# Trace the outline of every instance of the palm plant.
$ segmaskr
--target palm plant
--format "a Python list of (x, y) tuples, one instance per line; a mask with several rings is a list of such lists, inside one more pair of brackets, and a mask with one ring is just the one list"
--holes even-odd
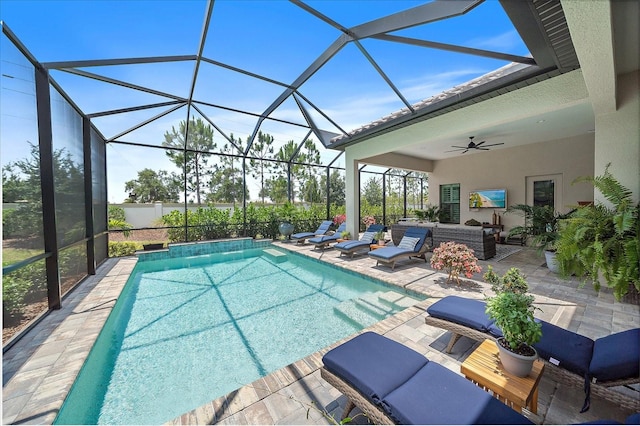
[(509, 237), (520, 235), (527, 239), (531, 238), (532, 245), (537, 248), (540, 255), (545, 251), (554, 251), (559, 234), (558, 233), (561, 221), (571, 216), (575, 210), (562, 214), (555, 212), (551, 206), (531, 206), (524, 204), (518, 204), (507, 207), (506, 213), (518, 212), (523, 215), (525, 219), (525, 224), (521, 226), (515, 226), (509, 232)]
[(625, 187), (608, 172), (608, 164), (603, 175), (595, 177), (581, 177), (575, 182), (590, 182), (610, 204), (599, 202), (589, 206), (580, 206), (572, 217), (560, 229), (557, 244), (557, 260), (562, 275), (567, 276), (574, 274), (592, 281), (596, 290), (600, 289), (600, 277), (604, 278), (608, 287), (613, 289), (615, 297), (619, 300), (626, 294), (632, 285), (640, 292), (640, 203), (633, 203), (631, 191)]

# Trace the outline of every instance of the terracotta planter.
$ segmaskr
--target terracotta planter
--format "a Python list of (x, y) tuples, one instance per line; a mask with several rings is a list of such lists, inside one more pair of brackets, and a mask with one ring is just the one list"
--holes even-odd
[(504, 341), (504, 338), (499, 338), (496, 344), (499, 350), (500, 360), (504, 369), (508, 372), (519, 377), (527, 377), (530, 373), (533, 367), (533, 363), (538, 359), (538, 354), (532, 346), (532, 350), (536, 353), (532, 356), (525, 356), (517, 354), (505, 348), (499, 341)]

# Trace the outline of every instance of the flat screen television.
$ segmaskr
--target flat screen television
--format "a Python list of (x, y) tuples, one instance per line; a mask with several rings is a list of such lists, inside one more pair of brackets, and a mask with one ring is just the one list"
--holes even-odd
[(506, 189), (494, 189), (492, 190), (478, 190), (470, 192), (469, 197), (469, 208), (506, 208)]

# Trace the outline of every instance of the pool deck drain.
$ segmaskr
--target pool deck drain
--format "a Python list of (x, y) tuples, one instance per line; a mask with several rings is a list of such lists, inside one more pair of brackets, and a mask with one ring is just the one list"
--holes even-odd
[[(3, 355), (3, 424), (51, 424), (123, 286), (135, 264), (135, 258), (108, 259), (98, 270), (98, 274), (89, 278), (66, 298), (62, 309), (51, 313)], [(347, 399), (320, 378), (319, 371), (322, 355), (330, 348), (325, 348), (246, 386), (167, 422), (171, 424), (333, 424), (331, 417), (338, 419)], [(315, 251), (312, 245), (275, 243), (278, 252), (290, 250), (380, 279), (408, 290), (430, 295), (432, 299), (421, 302), (368, 328), (409, 346), (459, 374), (459, 365), (478, 344), (463, 337), (451, 355), (444, 352), (449, 334), (442, 330), (424, 324), (424, 307), (434, 299), (451, 294), (482, 299), (488, 287), (479, 274), (457, 286), (446, 282), (446, 275), (431, 270), (427, 262), (414, 260), (400, 263), (393, 272), (390, 268), (379, 267), (365, 254), (351, 259), (339, 256), (335, 250)], [(491, 264), (500, 275), (512, 266), (518, 267), (527, 275), (531, 290), (543, 311), (542, 318), (592, 338), (637, 326), (640, 322), (639, 306), (615, 302), (609, 290), (596, 292), (588, 286), (580, 289), (576, 280), (562, 280), (547, 270), (532, 250), (526, 249), (499, 262), (481, 261), (483, 268)], [(525, 413), (534, 423), (565, 424), (608, 418), (622, 422), (630, 413), (607, 401), (592, 396), (591, 410), (582, 414), (578, 413), (584, 396), (578, 389), (568, 389), (544, 377), (540, 386), (538, 415)], [(356, 417), (354, 424), (366, 423), (365, 417)]]

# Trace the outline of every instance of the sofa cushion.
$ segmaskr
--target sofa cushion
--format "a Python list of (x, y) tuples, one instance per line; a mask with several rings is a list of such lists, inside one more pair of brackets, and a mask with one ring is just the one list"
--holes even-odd
[(459, 324), (484, 332), (488, 331), (494, 321), (488, 317), (485, 311), (486, 307), (485, 302), (473, 299), (470, 299), (457, 296), (446, 296), (429, 307), (427, 311), (431, 316)]
[(322, 358), (325, 368), (348, 382), (373, 402), (377, 404), (388, 394), (414, 375), (421, 368), (429, 362), (427, 358), (413, 350), (388, 338), (372, 332), (366, 332), (331, 350)]
[(640, 376), (640, 328), (639, 328), (613, 334), (596, 340), (593, 347), (593, 353), (589, 369), (591, 375), (599, 381), (608, 381)]
[(589, 366), (592, 357), (594, 344), (593, 340), (589, 338), (549, 323), (545, 321), (540, 321), (542, 325), (542, 336), (540, 341), (533, 345), (540, 357), (567, 370), (583, 376), (589, 371)]
[(512, 409), (466, 379), (435, 362), (429, 362), (405, 383), (385, 397), (382, 403), (382, 407), (394, 421), (400, 424), (533, 424), (527, 418)]

